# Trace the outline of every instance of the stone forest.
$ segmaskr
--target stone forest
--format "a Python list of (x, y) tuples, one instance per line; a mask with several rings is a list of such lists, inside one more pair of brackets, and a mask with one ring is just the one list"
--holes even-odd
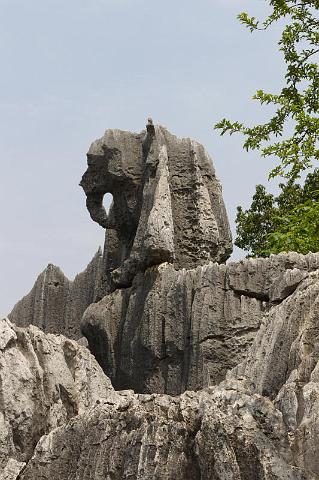
[[(86, 269), (71, 282), (57, 266), (50, 264), (38, 277), (30, 293), (17, 303), (8, 317), (0, 321), (0, 479), (6, 480), (319, 480), (319, 254), (282, 253), (265, 258), (249, 258), (236, 262), (227, 261), (232, 253), (232, 239), (220, 184), (209, 156), (202, 145), (188, 138), (178, 138), (149, 119), (145, 130), (139, 133), (110, 129), (90, 146), (87, 156), (88, 167), (81, 180), (90, 217), (106, 230), (104, 249), (97, 252)], [(103, 205), (104, 194), (112, 194), (113, 200), (108, 213)]]

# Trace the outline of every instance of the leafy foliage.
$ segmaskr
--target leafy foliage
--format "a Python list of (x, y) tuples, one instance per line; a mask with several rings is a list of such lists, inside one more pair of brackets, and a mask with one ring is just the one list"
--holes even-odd
[(319, 202), (313, 202), (310, 200), (302, 204), (298, 205), (289, 214), (278, 219), (279, 224), (276, 230), (268, 236), (268, 244), (266, 248), (263, 252), (264, 255), (268, 255), (271, 253), (278, 253), (282, 251), (294, 251), (305, 254), (309, 252), (315, 252), (319, 251)]
[(256, 189), (250, 209), (245, 211), (241, 207), (237, 207), (237, 215), (236, 219), (237, 233), (237, 237), (234, 244), (247, 251), (249, 256), (263, 256), (263, 252), (267, 249), (268, 245), (267, 240), (267, 236), (274, 228), (273, 217), (275, 213), (274, 199), (273, 195), (266, 193), (266, 188), (262, 185), (257, 185)]
[[(264, 157), (275, 156), (279, 161), (278, 165), (271, 171), (269, 177), (281, 176), (295, 180), (299, 176), (301, 171), (310, 168), (314, 159), (319, 160), (318, 140), (319, 136), (319, 74), (317, 60), (319, 49), (319, 0), (270, 0), (271, 14), (262, 22), (246, 13), (239, 14), (238, 18), (251, 32), (268, 29), (273, 23), (281, 19), (286, 19), (279, 43), (279, 49), (283, 54), (286, 65), (285, 85), (279, 93), (273, 94), (258, 90), (253, 98), (263, 104), (272, 104), (276, 110), (274, 115), (264, 124), (248, 127), (238, 121), (232, 122), (226, 119), (222, 120), (214, 126), (221, 131), (221, 135), (227, 133), (232, 134), (238, 132), (243, 134), (245, 138), (243, 146), (247, 150), (259, 149)], [(287, 131), (292, 131), (291, 135), (287, 135)]]
[(265, 186), (257, 185), (251, 206), (245, 212), (242, 207), (238, 207), (236, 220), (237, 228), (237, 237), (234, 244), (247, 251), (249, 256), (267, 256), (271, 253), (278, 253), (282, 251), (296, 251), (302, 253), (314, 252), (319, 251), (319, 169), (309, 173), (303, 186), (290, 180), (287, 184), (280, 184), (280, 194), (276, 197), (266, 192)]

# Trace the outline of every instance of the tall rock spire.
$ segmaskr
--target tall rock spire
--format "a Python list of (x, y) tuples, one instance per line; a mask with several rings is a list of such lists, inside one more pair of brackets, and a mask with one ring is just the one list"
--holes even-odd
[[(171, 263), (177, 268), (191, 268), (213, 261), (220, 263), (226, 261), (232, 251), (231, 235), (220, 184), (216, 176), (211, 159), (203, 147), (199, 143), (188, 138), (179, 139), (162, 126), (154, 125), (152, 119), (148, 119), (147, 129), (139, 134), (117, 130), (107, 130), (102, 138), (95, 141), (91, 146), (88, 153), (88, 168), (80, 183), (87, 195), (87, 207), (93, 220), (106, 229), (106, 247), (104, 255), (104, 284), (100, 296), (119, 287), (130, 286), (135, 275), (139, 272), (144, 272), (148, 267), (166, 262)], [(111, 192), (114, 200), (108, 216), (103, 206), (103, 195)]]

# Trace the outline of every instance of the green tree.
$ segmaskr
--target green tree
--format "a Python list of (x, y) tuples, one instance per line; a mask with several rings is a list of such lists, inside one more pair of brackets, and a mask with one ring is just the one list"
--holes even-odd
[(256, 191), (253, 197), (252, 203), (249, 209), (245, 211), (239, 206), (237, 209), (236, 225), (237, 229), (237, 237), (235, 240), (235, 245), (247, 251), (249, 256), (264, 256), (263, 252), (268, 248), (267, 237), (269, 233), (273, 231), (274, 227), (275, 202), (274, 195), (267, 193), (263, 185), (256, 185)]
[(296, 206), (289, 214), (279, 218), (279, 224), (276, 230), (268, 236), (266, 248), (263, 252), (264, 255), (268, 255), (271, 253), (278, 253), (284, 251), (293, 251), (305, 254), (311, 252), (315, 252), (319, 251), (319, 202), (313, 202), (310, 200), (302, 204)]
[[(215, 129), (221, 129), (221, 134), (238, 132), (244, 135), (245, 140), (243, 145), (246, 150), (253, 150), (258, 149), (264, 157), (274, 156), (279, 160), (278, 164), (270, 173), (269, 177), (282, 176), (294, 179), (298, 178), (301, 171), (310, 168), (314, 159), (319, 159), (318, 141), (319, 137), (319, 77), (317, 60), (319, 49), (319, 0), (268, 0), (272, 10), (270, 15), (262, 22), (253, 17), (249, 17), (247, 13), (242, 13), (238, 15), (239, 20), (252, 32), (259, 30), (266, 30), (275, 22), (281, 19), (285, 19), (285, 24), (278, 44), (286, 65), (285, 84), (279, 93), (267, 93), (262, 90), (258, 90), (253, 98), (263, 104), (273, 105), (276, 111), (266, 123), (250, 127), (238, 121), (234, 122), (224, 119), (215, 125)], [(286, 133), (292, 131), (291, 135)]]
[(221, 130), (221, 135), (237, 133), (241, 133), (244, 137), (243, 147), (247, 150), (259, 150), (263, 157), (273, 157), (277, 159), (277, 166), (269, 172), (269, 178), (280, 176), (286, 179), (286, 184), (280, 184), (281, 194), (276, 198), (266, 192), (263, 186), (257, 185), (250, 209), (245, 211), (238, 206), (237, 219), (237, 234), (236, 245), (247, 250), (249, 255), (268, 255), (273, 252), (294, 250), (303, 253), (310, 251), (319, 251), (318, 202), (318, 187), (314, 188), (313, 183), (317, 185), (318, 171), (308, 174), (304, 187), (297, 183), (302, 171), (311, 169), (315, 160), (319, 160), (318, 142), (319, 138), (319, 75), (317, 62), (319, 50), (319, 0), (268, 0), (271, 10), (270, 14), (263, 22), (245, 13), (238, 14), (239, 19), (251, 32), (266, 30), (279, 20), (284, 19), (284, 25), (278, 45), (283, 55), (286, 67), (284, 85), (279, 93), (267, 93), (259, 89), (252, 98), (263, 104), (272, 105), (275, 111), (265, 123), (253, 126), (247, 126), (237, 121), (233, 122), (225, 118), (216, 124), (215, 128)]
[(319, 168), (308, 174), (303, 186), (291, 180), (284, 184), (280, 184), (280, 192), (278, 196), (267, 193), (265, 187), (258, 184), (250, 208), (245, 210), (238, 206), (236, 219), (237, 231), (237, 237), (234, 244), (247, 251), (249, 256), (267, 256), (271, 253), (278, 253), (282, 251), (294, 251), (305, 253), (319, 251)]

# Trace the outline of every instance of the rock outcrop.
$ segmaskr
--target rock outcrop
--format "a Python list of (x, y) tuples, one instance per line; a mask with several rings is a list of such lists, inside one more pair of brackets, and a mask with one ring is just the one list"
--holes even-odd
[(310, 254), (305, 256), (291, 253), (273, 256), (263, 259), (251, 259), (225, 265), (211, 263), (192, 270), (175, 270), (173, 265), (163, 264), (136, 276), (132, 287), (118, 290), (105, 296), (101, 301), (92, 304), (86, 311), (82, 320), (82, 329), (89, 342), (90, 348), (117, 388), (132, 388), (137, 392), (179, 394), (186, 390), (197, 390), (206, 386), (220, 383), (225, 377), (227, 372), (244, 360), (266, 312), (274, 305), (278, 304), (296, 289), (302, 280), (308, 277), (309, 273), (319, 268), (319, 255)]
[(70, 421), (66, 427), (55, 430), (41, 439), (30, 462), (20, 477), (21, 480), (32, 480), (39, 478), (46, 480), (58, 480), (66, 478), (77, 480), (96, 480), (101, 479), (123, 480), (127, 479), (150, 480), (259, 480), (305, 480), (303, 472), (292, 464), (292, 455), (280, 412), (267, 400), (257, 395), (251, 396), (234, 388), (223, 389), (217, 388), (199, 392), (187, 392), (177, 398), (158, 395), (135, 395), (129, 392), (103, 404)]
[(308, 473), (309, 478), (319, 479), (318, 443), (319, 439), (319, 269), (309, 275), (297, 288), (294, 294), (284, 300), (280, 305), (272, 308), (262, 321), (262, 325), (244, 362), (236, 367), (232, 373), (233, 378), (244, 377), (251, 381), (251, 391), (260, 394), (273, 400), (275, 405), (282, 413), (290, 441), (295, 463)]
[[(169, 133), (163, 126), (154, 126), (150, 120), (146, 130), (139, 134), (117, 130), (107, 130), (104, 136), (92, 144), (88, 153), (88, 168), (80, 182), (87, 196), (87, 207), (93, 220), (106, 229), (103, 275), (100, 297), (116, 288), (130, 286), (135, 275), (151, 266), (167, 262), (172, 263), (176, 269), (191, 268), (213, 261), (222, 262), (228, 258), (232, 250), (231, 235), (219, 181), (217, 180), (210, 157), (199, 143), (189, 139), (180, 139)], [(108, 215), (103, 205), (103, 196), (107, 193), (113, 194), (113, 202)]]
[[(80, 182), (87, 196), (87, 206), (92, 218), (106, 229), (106, 236), (98, 302), (92, 303), (83, 315), (82, 330), (89, 342), (90, 349), (118, 389), (132, 388), (137, 392), (179, 394), (187, 389), (198, 389), (221, 382), (228, 371), (242, 361), (258, 330), (264, 312), (274, 303), (279, 303), (292, 292), (305, 277), (319, 266), (319, 256), (290, 254), (275, 256), (268, 259), (249, 260), (237, 263), (223, 264), (231, 249), (229, 228), (220, 188), (210, 160), (202, 146), (189, 139), (178, 139), (162, 127), (149, 123), (146, 131), (139, 134), (108, 129), (103, 137), (92, 144), (88, 154), (88, 169)], [(114, 201), (107, 216), (102, 202), (105, 192), (112, 192)]]
[(319, 355), (318, 343), (319, 335), (319, 270), (312, 272), (296, 287), (295, 291), (279, 304), (273, 304), (262, 317), (261, 326), (244, 361), (227, 374), (227, 379), (219, 385), (206, 388), (197, 392), (187, 391), (176, 397), (157, 394), (137, 394), (132, 391), (115, 392), (111, 390), (95, 404), (70, 419), (65, 425), (52, 430), (40, 439), (31, 458), (20, 473), (19, 479), (30, 480), (35, 478), (50, 479), (98, 480), (104, 478), (118, 480), (133, 478), (144, 480), (153, 479), (258, 480), (314, 480), (319, 477), (318, 450), (318, 409), (319, 387), (318, 365)]
[[(103, 137), (92, 144), (88, 154), (88, 169), (80, 182), (87, 196), (87, 206), (92, 218), (107, 230), (104, 253), (98, 253), (86, 270), (71, 283), (57, 267), (50, 266), (40, 276), (30, 294), (20, 301), (10, 315), (10, 320), (28, 328), (14, 326), (9, 320), (0, 320), (0, 480), (151, 480), (318, 480), (319, 473), (319, 254), (284, 253), (261, 259), (250, 259), (224, 264), (231, 250), (231, 239), (220, 187), (209, 158), (202, 146), (190, 139), (179, 139), (150, 121), (145, 132), (138, 134), (109, 129)], [(62, 333), (79, 340), (81, 327), (94, 358), (79, 342), (52, 333)], [(111, 192), (114, 200), (108, 215), (103, 206), (103, 195)]]
[(61, 336), (45, 334), (35, 326), (30, 326), (26, 329), (14, 326), (8, 319), (2, 319), (0, 323), (0, 472), (5, 471), (9, 479), (16, 469), (22, 468), (31, 457), (38, 441), (45, 434), (56, 428), (66, 424), (71, 418), (82, 413), (97, 402), (106, 397), (113, 391), (112, 385), (86, 347), (81, 346), (76, 342)]
[(87, 307), (96, 299), (101, 274), (102, 254), (100, 249), (95, 255), (85, 270), (76, 276), (74, 280), (70, 281), (59, 268), (51, 264), (39, 275), (31, 291), (16, 304), (8, 317), (13, 322), (19, 326), (25, 327), (31, 324), (39, 327), (45, 332), (50, 333), (63, 334), (73, 339), (79, 339), (82, 335), (80, 329), (80, 324), (82, 316)]

